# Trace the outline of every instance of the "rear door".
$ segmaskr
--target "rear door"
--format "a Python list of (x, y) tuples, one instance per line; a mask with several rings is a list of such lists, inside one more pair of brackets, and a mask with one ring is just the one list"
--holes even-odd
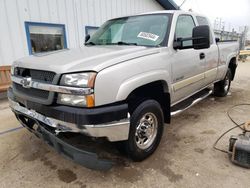
[[(173, 90), (172, 103), (174, 103), (185, 98), (194, 93), (200, 89), (204, 86), (204, 81), (205, 59), (200, 55), (205, 52), (202, 50), (195, 50), (192, 48), (189, 49), (173, 50), (172, 59), (172, 81), (173, 85), (172, 86)], [(174, 40), (177, 40), (179, 38), (183, 38), (192, 37), (192, 30), (196, 25), (193, 16), (187, 14), (183, 14), (178, 16), (176, 23)], [(183, 46), (192, 46), (192, 40), (183, 42)]]

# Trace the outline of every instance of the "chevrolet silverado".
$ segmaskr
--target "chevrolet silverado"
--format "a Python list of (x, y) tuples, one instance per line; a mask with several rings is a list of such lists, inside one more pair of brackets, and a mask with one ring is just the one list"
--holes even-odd
[(22, 125), (47, 142), (59, 152), (89, 168), (98, 169), (108, 169), (113, 165), (110, 161), (100, 158), (94, 153), (77, 148), (61, 140), (59, 135), (72, 132), (97, 139), (104, 138), (111, 142), (117, 142), (132, 160), (141, 161), (151, 155), (156, 149), (160, 142), (162, 136), (164, 125), (170, 123), (171, 116), (177, 115), (211, 94), (221, 97), (226, 96), (230, 88), (230, 84), (234, 77), (237, 65), (236, 57), (238, 52), (238, 42), (220, 42), (216, 40), (212, 29), (206, 17), (192, 12), (176, 11), (159, 11), (117, 18), (106, 21), (92, 36), (86, 36), (84, 45), (76, 49), (68, 49), (36, 54), (16, 60), (13, 64), (11, 70), (12, 85), (9, 89), (8, 96), (11, 108)]

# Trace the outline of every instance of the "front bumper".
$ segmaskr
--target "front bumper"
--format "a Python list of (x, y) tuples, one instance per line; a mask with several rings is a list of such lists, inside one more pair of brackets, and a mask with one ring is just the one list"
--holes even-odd
[(49, 117), (43, 115), (35, 111), (22, 106), (17, 102), (9, 98), (10, 107), (15, 112), (13, 113), (21, 114), (25, 116), (43, 123), (50, 127), (55, 129), (55, 133), (66, 132), (78, 132), (93, 137), (105, 137), (110, 141), (114, 142), (115, 141), (119, 141), (126, 140), (128, 139), (129, 131), (129, 127), (130, 123), (128, 118), (123, 120), (106, 123), (93, 125), (84, 125), (78, 126), (75, 124), (62, 121)]
[(43, 140), (49, 145), (55, 149), (58, 153), (63, 155), (67, 158), (71, 159), (79, 164), (84, 166), (90, 169), (99, 170), (107, 170), (111, 169), (114, 164), (114, 162), (110, 160), (103, 159), (99, 159), (97, 154), (93, 152), (85, 150), (80, 149), (64, 141), (48, 130), (41, 125), (41, 122), (37, 121), (38, 120), (33, 119), (37, 126), (39, 127), (35, 127), (32, 123), (32, 126), (21, 121), (20, 116), (16, 114), (19, 120), (22, 124), (26, 128), (33, 133), (38, 137)]

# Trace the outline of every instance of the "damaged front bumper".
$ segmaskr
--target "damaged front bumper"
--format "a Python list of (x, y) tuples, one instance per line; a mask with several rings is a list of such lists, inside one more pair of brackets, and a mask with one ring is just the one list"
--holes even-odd
[[(80, 133), (88, 136), (97, 138), (102, 137), (106, 138), (110, 141), (119, 141), (128, 139), (130, 122), (129, 124), (129, 118), (111, 122), (97, 124), (79, 125), (72, 123), (59, 120), (54, 118), (48, 117), (36, 111), (24, 106), (22, 103), (18, 102), (13, 95), (12, 96), (10, 91), (8, 94), (9, 98), (9, 103), (12, 110), (21, 124), (37, 136), (42, 139), (51, 146), (59, 153), (88, 168), (98, 170), (107, 170), (111, 168), (115, 162), (113, 160), (99, 159), (97, 153), (76, 147), (64, 141), (60, 136), (59, 132), (67, 132)], [(28, 121), (35, 122), (30, 124)]]
[[(114, 164), (113, 160), (99, 159), (97, 154), (86, 150), (80, 149), (64, 141), (60, 138), (58, 136), (55, 132), (53, 133), (54, 128), (59, 125), (51, 119), (33, 111), (21, 106), (16, 102), (10, 99), (9, 100), (11, 109), (12, 109), (20, 123), (26, 128), (44, 141), (55, 149), (59, 153), (85, 167), (96, 170), (109, 170)], [(35, 123), (31, 123), (32, 120)], [(70, 131), (73, 132), (75, 131)], [(98, 133), (93, 133), (96, 134)]]
[(118, 121), (100, 124), (92, 125), (82, 125), (81, 128), (75, 124), (54, 119), (54, 118), (47, 117), (33, 110), (30, 110), (25, 107), (21, 106), (19, 103), (14, 101), (9, 98), (9, 103), (11, 108), (15, 113), (19, 113), (41, 122), (55, 129), (55, 133), (57, 134), (61, 132), (75, 132), (82, 133), (89, 136), (94, 137), (106, 137), (110, 142), (126, 140), (128, 139), (129, 129), (129, 119), (125, 119)]
[(61, 154), (77, 163), (90, 169), (97, 170), (101, 170), (105, 171), (111, 169), (114, 164), (113, 160), (100, 159), (96, 153), (83, 150), (73, 146), (73, 145), (69, 144), (56, 136), (56, 135), (52, 133), (39, 124), (39, 122), (36, 122), (38, 126), (35, 130), (32, 125), (32, 127), (31, 127), (23, 123), (21, 124), (25, 127), (30, 131), (34, 133), (35, 135), (43, 140), (49, 145), (55, 149), (59, 154)]

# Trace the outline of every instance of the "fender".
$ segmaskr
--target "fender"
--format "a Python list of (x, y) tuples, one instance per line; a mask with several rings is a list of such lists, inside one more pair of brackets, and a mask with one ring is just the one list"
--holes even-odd
[[(221, 78), (224, 78), (225, 77), (227, 72), (227, 68), (228, 68), (230, 63), (233, 58), (236, 58), (237, 54), (238, 53), (232, 52), (234, 53), (229, 54), (226, 60), (226, 66), (224, 70), (223, 77)], [(236, 62), (237, 64), (237, 61)]]
[(171, 97), (171, 89), (167, 86), (171, 86), (170, 81), (170, 76), (168, 72), (164, 70), (154, 70), (152, 71), (137, 75), (124, 81), (119, 88), (118, 92), (116, 96), (116, 101), (120, 101), (124, 100), (128, 97), (131, 92), (139, 87), (155, 81), (159, 81), (160, 80), (164, 82), (164, 92), (169, 93)]

